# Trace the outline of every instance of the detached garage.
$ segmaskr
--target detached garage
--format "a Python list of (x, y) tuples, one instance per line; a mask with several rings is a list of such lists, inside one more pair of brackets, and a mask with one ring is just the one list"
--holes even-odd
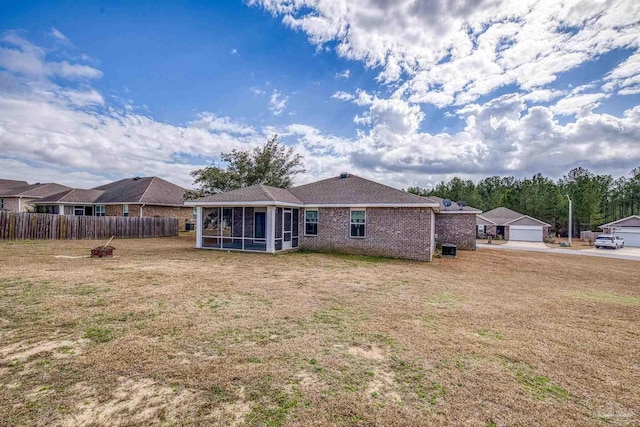
[(483, 228), (486, 234), (512, 241), (519, 241), (542, 242), (550, 227), (550, 225), (534, 218), (503, 207), (500, 207), (476, 216), (478, 229)]
[(621, 236), (624, 240), (626, 247), (640, 247), (640, 216), (634, 215), (626, 218), (603, 225), (598, 228), (602, 229), (605, 232)]

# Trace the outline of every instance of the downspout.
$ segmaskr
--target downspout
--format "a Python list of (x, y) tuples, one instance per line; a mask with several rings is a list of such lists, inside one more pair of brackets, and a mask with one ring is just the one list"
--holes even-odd
[(18, 196), (18, 203), (19, 201), (18, 208), (18, 212), (21, 212), (22, 210), (21, 202), (22, 198), (22, 196)]
[(140, 207), (140, 209), (139, 216), (142, 217), (143, 217), (143, 208), (146, 204), (143, 203)]

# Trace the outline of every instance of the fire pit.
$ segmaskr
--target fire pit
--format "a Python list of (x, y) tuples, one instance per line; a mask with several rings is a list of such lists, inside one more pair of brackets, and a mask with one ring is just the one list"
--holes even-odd
[(107, 242), (105, 245), (96, 247), (92, 249), (91, 250), (91, 258), (96, 258), (113, 257), (113, 253), (114, 247), (109, 245), (115, 236), (112, 236)]
[(101, 246), (91, 249), (91, 258), (96, 258), (113, 257), (113, 250), (116, 249), (112, 246)]

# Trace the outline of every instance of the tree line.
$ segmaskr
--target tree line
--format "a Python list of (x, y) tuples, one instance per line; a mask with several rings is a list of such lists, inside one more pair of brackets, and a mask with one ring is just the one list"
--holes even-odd
[(573, 210), (573, 229), (577, 235), (584, 230), (598, 231), (597, 226), (633, 215), (640, 215), (640, 167), (634, 168), (628, 175), (615, 179), (610, 175), (597, 175), (582, 167), (572, 169), (557, 182), (539, 173), (530, 178), (518, 179), (512, 176), (507, 177), (495, 176), (487, 177), (476, 184), (470, 180), (465, 180), (455, 177), (448, 182), (442, 181), (431, 189), (410, 186), (406, 191), (423, 196), (435, 196), (456, 201), (465, 201), (468, 205), (486, 211), (502, 206), (544, 221), (552, 225), (555, 231), (566, 232), (568, 224), (568, 195), (571, 199)]

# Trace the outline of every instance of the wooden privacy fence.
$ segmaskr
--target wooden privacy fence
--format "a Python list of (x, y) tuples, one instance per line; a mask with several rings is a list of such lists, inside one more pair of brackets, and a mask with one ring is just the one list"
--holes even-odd
[(32, 213), (23, 213), (0, 211), (0, 240), (41, 240), (86, 239), (106, 239), (112, 236), (119, 238), (137, 238), (178, 236), (178, 222), (177, 218), (159, 217), (111, 217), (73, 216)]

